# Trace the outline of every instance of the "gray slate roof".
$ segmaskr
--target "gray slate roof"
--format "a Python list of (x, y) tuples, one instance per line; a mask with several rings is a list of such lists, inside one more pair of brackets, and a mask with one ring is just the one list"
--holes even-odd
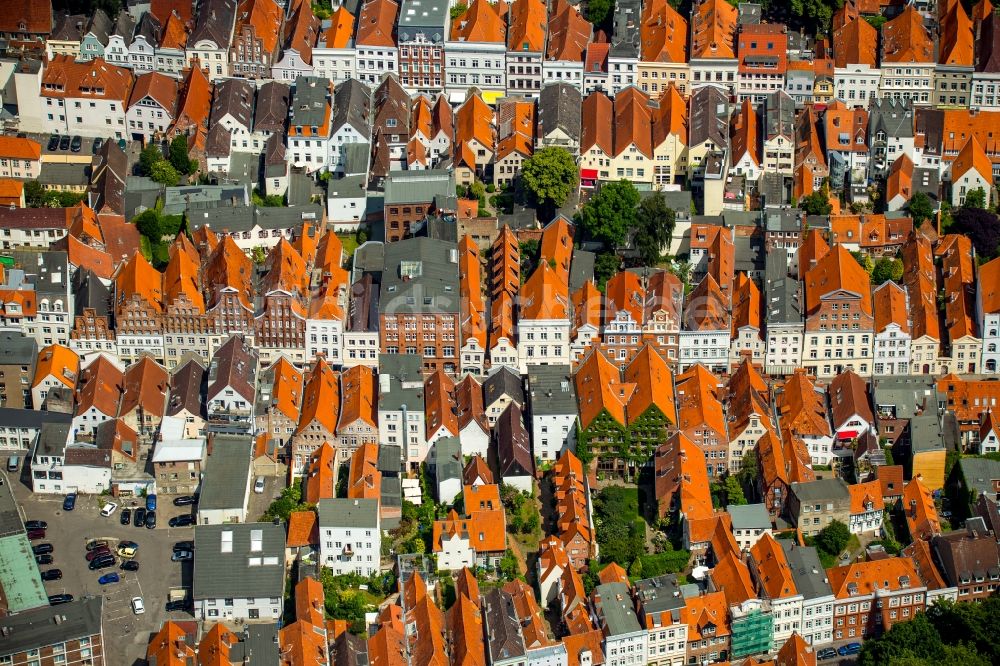
[(425, 238), (410, 238), (386, 245), (384, 249), (384, 264), (379, 305), (381, 313), (457, 313), (459, 309), (458, 251), (456, 244)]
[(622, 582), (612, 582), (597, 586), (594, 590), (593, 595), (596, 612), (604, 627), (602, 632), (607, 636), (618, 636), (643, 631), (636, 615), (629, 590)]
[(735, 505), (727, 506), (726, 510), (732, 518), (732, 529), (755, 529), (757, 528), (766, 529), (771, 527), (771, 519), (764, 504), (750, 504), (746, 505)]
[(198, 506), (199, 510), (215, 510), (230, 509), (242, 507), (250, 481), (252, 442), (249, 436), (244, 437), (225, 435), (216, 435), (213, 441), (211, 454), (206, 463)]
[(537, 136), (543, 140), (547, 134), (560, 129), (567, 134), (575, 143), (579, 143), (581, 135), (581, 114), (582, 96), (578, 88), (565, 82), (556, 82), (544, 86), (540, 93), (537, 106)]
[(797, 590), (807, 601), (815, 598), (832, 595), (832, 590), (827, 580), (826, 573), (820, 561), (815, 548), (799, 546), (794, 540), (783, 539), (778, 541), (783, 549)]
[(791, 483), (791, 492), (803, 503), (833, 499), (849, 500), (849, 493), (846, 482), (839, 478), (827, 478), (801, 483)]
[(501, 397), (507, 395), (520, 406), (524, 406), (524, 394), (520, 376), (505, 366), (501, 366), (482, 382), (483, 391), (483, 399), (484, 407), (488, 407)]
[(788, 262), (787, 258), (788, 250), (784, 248), (776, 248), (767, 254), (765, 272), (765, 302), (766, 310), (765, 315), (766, 323), (770, 325), (781, 324), (799, 324), (803, 321), (799, 303), (799, 282), (788, 276)]
[(548, 365), (542, 366), (534, 365), (527, 368), (528, 388), (530, 392), (530, 406), (532, 416), (539, 416), (576, 414), (577, 410), (575, 387), (570, 365)]
[(318, 505), (319, 527), (324, 528), (330, 527), (347, 528), (366, 528), (375, 529), (378, 524), (378, 501), (374, 499), (331, 498), (333, 499), (321, 499)]
[(195, 26), (188, 40), (188, 48), (193, 48), (199, 41), (208, 40), (214, 43), (220, 48), (229, 48), (232, 37), (235, 22), (236, 8), (236, 0), (205, 0), (199, 4), (199, 10), (195, 18)]
[(66, 604), (38, 608), (10, 615), (0, 618), (0, 631), (4, 637), (0, 644), (0, 657), (10, 656), (32, 649), (38, 649), (69, 641), (100, 634), (102, 630), (102, 614), (103, 596), (99, 595), (95, 597), (78, 599)]
[[(283, 525), (270, 523), (254, 523), (236, 524), (220, 525), (198, 525), (194, 527), (195, 554), (192, 593), (195, 600), (226, 598), (265, 598), (282, 597), (284, 593), (284, 565), (285, 531)], [(229, 552), (223, 552), (223, 536), (226, 532), (231, 535), (231, 547)], [(251, 552), (252, 540), (257, 535), (260, 539), (260, 550)], [(266, 563), (269, 558), (274, 558), (275, 564)]]
[[(28, 337), (17, 331), (0, 331), (0, 365), (33, 365), (38, 354), (38, 345), (34, 338)], [(4, 421), (0, 421), (0, 423), (7, 423)]]
[(334, 91), (334, 106), (332, 124), (332, 131), (335, 132), (345, 124), (349, 124), (363, 136), (371, 137), (371, 91), (367, 86), (355, 79), (350, 79), (337, 85)]
[[(292, 99), (290, 124), (295, 126), (310, 127), (319, 127), (323, 122), (325, 118), (329, 81), (318, 77), (307, 77), (301, 76), (296, 78)], [(327, 127), (322, 128), (324, 135)]]
[(708, 140), (712, 141), (716, 147), (727, 147), (729, 142), (729, 124), (728, 99), (722, 91), (712, 86), (705, 86), (695, 90), (691, 98), (689, 120), (689, 146), (696, 146)]

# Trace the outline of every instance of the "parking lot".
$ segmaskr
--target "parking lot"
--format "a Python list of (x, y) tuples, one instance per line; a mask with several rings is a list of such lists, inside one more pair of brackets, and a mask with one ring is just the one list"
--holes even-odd
[[(110, 497), (81, 495), (72, 513), (62, 511), (62, 495), (34, 495), (22, 484), (12, 484), (15, 496), (23, 508), (25, 520), (45, 520), (48, 524), (46, 538), (32, 543), (51, 543), (54, 549), (52, 565), (41, 565), (40, 570), (59, 568), (63, 574), (63, 579), (44, 583), (49, 595), (66, 593), (78, 598), (89, 595), (104, 595), (104, 626), (107, 663), (131, 665), (142, 662), (148, 642), (166, 619), (192, 619), (188, 612), (166, 612), (165, 607), (171, 588), (191, 587), (192, 563), (171, 562), (172, 546), (177, 541), (193, 539), (193, 528), (168, 528), (168, 518), (191, 511), (192, 507), (174, 507), (170, 496), (158, 497), (157, 529), (120, 525), (120, 508), (110, 517), (100, 516), (100, 508)], [(118, 566), (90, 572), (86, 558), (86, 543), (95, 539), (106, 540), (113, 549), (124, 539), (138, 544), (135, 560), (140, 564), (137, 572), (122, 571)], [(122, 581), (102, 586), (97, 583), (101, 575), (113, 571), (119, 572)], [(132, 612), (131, 599), (137, 596), (144, 598), (145, 614), (137, 616)], [(128, 506), (134, 501), (140, 507), (144, 498), (110, 500)]]

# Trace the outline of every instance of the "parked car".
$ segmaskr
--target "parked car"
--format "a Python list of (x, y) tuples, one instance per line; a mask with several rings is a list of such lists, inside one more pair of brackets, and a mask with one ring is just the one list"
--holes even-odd
[(29, 520), (24, 523), (25, 529), (29, 530), (36, 529), (43, 529), (43, 530), (47, 528), (47, 524), (45, 521), (35, 520)]
[(54, 548), (51, 543), (41, 543), (43, 544), (38, 544), (32, 547), (32, 551), (34, 555), (50, 554), (54, 552)]
[(136, 553), (136, 549), (133, 547), (127, 547), (120, 545), (119, 546), (116, 551), (118, 555), (123, 558), (130, 559), (134, 557)]
[(37, 555), (35, 558), (37, 565), (48, 565), (53, 563), (53, 559), (52, 555), (48, 554), (44, 554), (42, 555)]
[(90, 551), (95, 550), (101, 548), (109, 548), (109, 543), (104, 540), (94, 540), (87, 543), (86, 550)]
[(845, 656), (857, 654), (861, 651), (862, 647), (861, 643), (857, 642), (853, 642), (842, 646), (837, 649), (837, 653), (841, 656)]
[(259, 494), (263, 493), (265, 488), (265, 480), (263, 476), (258, 476), (255, 481), (254, 486), (254, 493)]
[(72, 602), (74, 598), (72, 594), (56, 594), (48, 597), (48, 600), (51, 606)]
[(138, 551), (139, 546), (137, 543), (129, 540), (123, 540), (119, 542), (118, 547), (119, 549), (124, 548), (130, 548)]
[(46, 529), (28, 529), (27, 534), (29, 540), (35, 540), (44, 539), (46, 535)]
[(102, 575), (98, 580), (98, 584), (102, 585), (120, 582), (120, 575), (116, 572), (112, 572)]
[(121, 565), (120, 568), (125, 571), (138, 571), (139, 567), (139, 563), (134, 560), (124, 560)]
[(77, 493), (69, 493), (65, 498), (63, 504), (63, 511), (71, 511), (75, 509), (75, 506), (77, 497)]
[(131, 601), (131, 605), (134, 613), (137, 615), (144, 613), (144, 605), (142, 597), (134, 597)]
[(836, 649), (832, 648), (824, 648), (816, 652), (817, 660), (825, 660), (835, 658), (838, 656)]
[(188, 514), (184, 514), (171, 518), (169, 521), (169, 527), (181, 527), (190, 526), (195, 524), (195, 516)]
[(47, 146), (47, 150), (51, 152), (57, 150), (59, 146), (60, 140), (60, 135), (51, 135)]
[(104, 137), (97, 137), (93, 143), (92, 151), (95, 155), (100, 151), (103, 146), (104, 142)]
[(115, 566), (116, 562), (115, 558), (111, 554), (97, 558), (91, 562), (88, 566), (90, 570), (98, 570), (110, 567)]
[(192, 495), (188, 495), (184, 496), (179, 496), (172, 501), (175, 506), (181, 506), (192, 505), (197, 502), (197, 497)]
[(181, 550), (175, 550), (171, 556), (171, 560), (176, 562), (181, 561), (189, 561), (193, 559), (193, 552), (189, 551)]
[(69, 149), (71, 141), (71, 137), (67, 135), (60, 137), (59, 146), (59, 150), (65, 151), (65, 150)]
[(80, 152), (82, 145), (82, 138), (78, 135), (72, 136), (71, 145), (71, 152)]
[(175, 543), (173, 547), (173, 551), (178, 551), (182, 550), (193, 551), (194, 549), (194, 542), (189, 540), (181, 541)]
[(156, 526), (156, 511), (148, 511), (145, 518), (145, 527), (148, 529), (154, 529)]
[(61, 569), (49, 569), (40, 573), (40, 576), (43, 581), (54, 581), (62, 579), (63, 575)]
[(157, 497), (154, 493), (146, 496), (145, 508), (149, 511), (155, 511), (157, 508)]
[(124, 151), (126, 150), (127, 144), (126, 140), (123, 137), (116, 142), (121, 150)]
[(112, 554), (110, 548), (106, 547), (102, 547), (88, 552), (86, 556), (87, 561), (92, 561), (100, 557), (105, 556), (109, 556)]
[(132, 513), (131, 509), (127, 508), (123, 508), (120, 515), (120, 525), (128, 525), (131, 521)]
[(187, 600), (176, 600), (174, 601), (168, 601), (166, 605), (166, 609), (168, 612), (181, 611), (187, 611), (191, 608)]
[(101, 510), (101, 515), (105, 517), (111, 516), (118, 508), (118, 504), (112, 502), (108, 502), (104, 504)]
[(146, 509), (142, 507), (139, 507), (134, 510), (133, 517), (133, 525), (136, 527), (143, 527), (145, 523), (146, 513)]

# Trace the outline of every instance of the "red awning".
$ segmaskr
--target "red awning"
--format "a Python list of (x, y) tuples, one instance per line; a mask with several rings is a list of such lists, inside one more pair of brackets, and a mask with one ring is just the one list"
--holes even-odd
[(598, 170), (594, 169), (581, 169), (581, 179), (596, 180), (598, 177)]
[(840, 431), (837, 436), (839, 440), (847, 440), (856, 438), (858, 436), (858, 432), (854, 430), (847, 430), (845, 431)]

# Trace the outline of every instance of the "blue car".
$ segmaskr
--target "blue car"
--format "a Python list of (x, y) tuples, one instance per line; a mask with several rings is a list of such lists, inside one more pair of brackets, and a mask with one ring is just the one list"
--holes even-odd
[(103, 585), (120, 582), (120, 575), (116, 572), (106, 574), (102, 575), (98, 580), (99, 584)]
[(861, 651), (862, 647), (861, 643), (857, 642), (854, 642), (841, 646), (837, 651), (840, 656), (844, 656), (857, 654)]
[(157, 498), (155, 494), (151, 494), (146, 496), (146, 511), (155, 511), (157, 508)]
[(63, 511), (72, 511), (74, 510), (77, 497), (77, 493), (70, 493), (64, 498), (63, 507)]

